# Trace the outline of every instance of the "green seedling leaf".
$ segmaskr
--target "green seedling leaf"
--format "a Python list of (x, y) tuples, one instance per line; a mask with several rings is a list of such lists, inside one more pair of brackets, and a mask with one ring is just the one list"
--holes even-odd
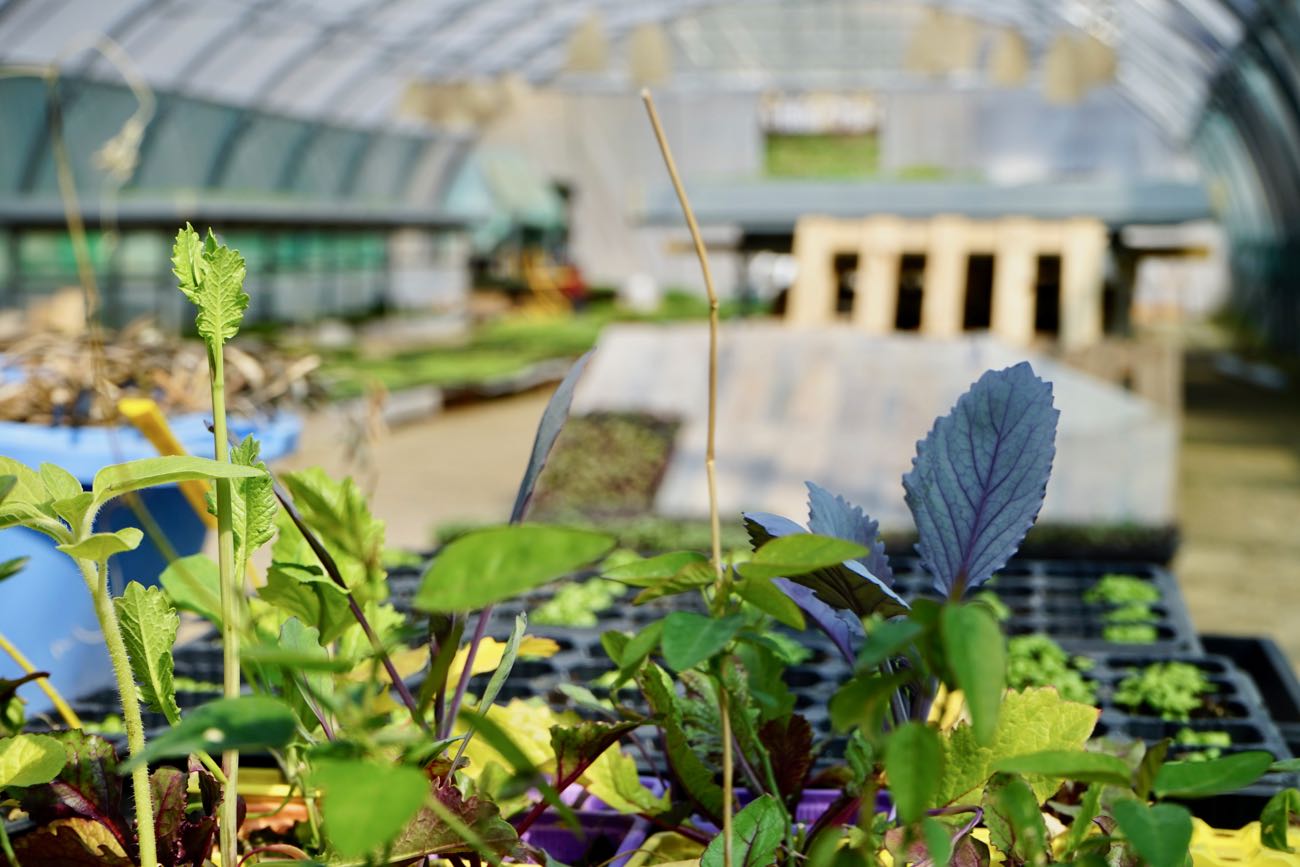
[(264, 475), (264, 471), (253, 467), (246, 467), (193, 456), (167, 456), (137, 460), (105, 467), (96, 473), (92, 487), (95, 503), (100, 504), (129, 492), (157, 486), (177, 483), (185, 481), (254, 478)]
[(669, 552), (649, 558), (635, 560), (605, 569), (602, 574), (605, 578), (638, 587), (648, 587), (674, 576), (691, 564), (708, 564), (709, 560), (704, 554), (693, 551)]
[(1042, 865), (1047, 863), (1046, 853), (1048, 837), (1046, 827), (1033, 790), (1025, 780), (1017, 776), (997, 773), (990, 781), (984, 795), (985, 821), (989, 829), (991, 843), (1003, 852), (1014, 854), (1020, 862)]
[(14, 576), (23, 570), (31, 559), (27, 557), (19, 557), (0, 562), (0, 582), (5, 580)]
[(931, 817), (927, 817), (922, 820), (921, 826), (922, 838), (931, 863), (937, 867), (947, 867), (952, 857), (953, 844), (950, 830), (941, 822)]
[(58, 550), (74, 558), (102, 563), (113, 555), (133, 550), (138, 547), (144, 537), (142, 531), (132, 526), (110, 533), (94, 533), (77, 542), (57, 546)]
[(644, 627), (623, 645), (619, 653), (619, 682), (633, 677), (641, 665), (661, 643), (664, 625), (664, 620), (656, 620)]
[(10, 474), (8, 475), (0, 475), (0, 505), (2, 505), (12, 491), (14, 490), (18, 483), (18, 478), (14, 475)]
[[(286, 647), (278, 644), (274, 645), (259, 644), (241, 648), (240, 659), (242, 663), (279, 667), (293, 671), (312, 672), (328, 672), (341, 673), (351, 671), (358, 663), (353, 659), (328, 657), (310, 648)], [(312, 635), (319, 635), (313, 627), (305, 627)], [(300, 622), (295, 618), (290, 618), (285, 622)]]
[(405, 766), (370, 762), (329, 760), (317, 762), (311, 773), (311, 782), (321, 790), (325, 833), (333, 849), (344, 858), (357, 859), (371, 855), (394, 840), (414, 818), (431, 795), (431, 782), (421, 771)]
[[(499, 694), (517, 658), (520, 644), (527, 626), (527, 618), (525, 614), (516, 615), (514, 626), (505, 646), (500, 663), (492, 674), (480, 700), (476, 710), (481, 715), (486, 713)], [(471, 724), (462, 741), (456, 755), (456, 760), (460, 758), (474, 733), (474, 729)]]
[(332, 643), (354, 622), (346, 591), (325, 575), (319, 567), (273, 562), (267, 574), (267, 583), (257, 591), (259, 598), (318, 630), (322, 644)]
[(1080, 804), (1078, 812), (1070, 826), (1065, 839), (1063, 854), (1067, 856), (1076, 851), (1088, 835), (1094, 819), (1101, 813), (1101, 797), (1105, 786), (1100, 783), (1094, 783), (1088, 787)]
[(56, 465), (49, 463), (42, 463), (39, 468), (38, 472), (50, 500), (55, 501), (65, 500), (77, 497), (84, 492), (80, 481), (68, 471)]
[(1152, 867), (1184, 867), (1193, 832), (1192, 817), (1184, 807), (1172, 804), (1160, 804), (1150, 807), (1134, 799), (1117, 801), (1112, 807), (1112, 812), (1121, 830), (1139, 856)]
[(1149, 745), (1145, 751), (1134, 774), (1134, 790), (1138, 797), (1144, 801), (1148, 799), (1158, 773), (1165, 761), (1169, 749), (1172, 744), (1172, 739), (1165, 738), (1153, 744)]
[(716, 819), (722, 815), (723, 790), (714, 780), (713, 771), (703, 763), (692, 747), (684, 728), (682, 704), (675, 694), (672, 679), (657, 665), (648, 665), (639, 673), (637, 681), (653, 713), (658, 715), (670, 766), (691, 800), (710, 817)]
[(1300, 790), (1289, 788), (1279, 792), (1269, 800), (1260, 815), (1260, 839), (1263, 846), (1269, 849), (1288, 853), (1292, 853), (1296, 850), (1290, 846), (1288, 837), (1292, 819), (1300, 813)]
[(186, 756), (201, 750), (213, 753), (230, 750), (278, 749), (286, 745), (293, 737), (296, 727), (294, 713), (284, 703), (266, 696), (243, 696), (216, 700), (190, 711), (180, 724), (154, 737), (142, 752), (123, 767), (124, 772), (140, 764), (162, 758)]
[(944, 608), (942, 618), (942, 634), (945, 657), (959, 687), (963, 690), (971, 716), (974, 734), (979, 742), (987, 744), (993, 739), (1005, 683), (1005, 648), (1001, 631), (994, 616), (984, 606), (951, 604)]
[(870, 552), (864, 546), (841, 539), (805, 533), (800, 533), (772, 539), (757, 549), (750, 560), (736, 567), (744, 578), (792, 578), (866, 556)]
[(71, 527), (80, 527), (84, 521), (87, 513), (94, 503), (94, 497), (92, 493), (87, 491), (83, 491), (73, 496), (65, 499), (53, 501), (50, 506), (57, 516), (63, 519)]
[(173, 249), (173, 272), (178, 279), (179, 287), (189, 300), (197, 306), (196, 329), (208, 345), (215, 348), (236, 335), (250, 299), (242, 290), (246, 270), (244, 260), (238, 252), (218, 243), (210, 228), (204, 241), (200, 241), (198, 233), (187, 223), (185, 228), (179, 231)]
[(1158, 797), (1194, 798), (1205, 797), (1235, 791), (1254, 782), (1268, 770), (1273, 761), (1273, 755), (1263, 751), (1249, 751), (1197, 762), (1185, 761), (1165, 763), (1155, 777), (1154, 790)]
[(414, 602), (416, 609), (433, 612), (449, 612), (477, 610), (569, 574), (607, 554), (614, 544), (613, 537), (589, 531), (532, 525), (513, 525), (470, 533), (447, 545), (434, 560), (425, 574)]
[(197, 554), (173, 560), (160, 575), (160, 583), (175, 607), (198, 615), (216, 626), (220, 626), (220, 578), (218, 566), (207, 555)]
[(1275, 762), (1270, 767), (1270, 772), (1277, 773), (1293, 773), (1300, 772), (1300, 758), (1294, 758)]
[(236, 563), (243, 563), (250, 554), (270, 541), (274, 535), (275, 521), (278, 504), (274, 491), (274, 483), (265, 465), (259, 458), (260, 447), (257, 441), (250, 435), (229, 451), (232, 464), (262, 470), (262, 475), (238, 480), (231, 484), (231, 509)]
[(937, 733), (924, 723), (909, 722), (895, 729), (885, 740), (884, 765), (889, 781), (889, 790), (901, 819), (908, 824), (920, 820), (934, 799), (942, 776), (943, 764), (943, 751)]
[(114, 600), (134, 678), (140, 690), (140, 696), (154, 710), (162, 714), (174, 726), (180, 721), (180, 710), (175, 699), (173, 650), (179, 625), (179, 617), (162, 590), (156, 587), (146, 589), (139, 582), (131, 581), (126, 587), (122, 596)]
[[(319, 632), (315, 628), (306, 626), (298, 618), (290, 617), (281, 625), (278, 650), (306, 657), (312, 662), (307, 666), (289, 667), (282, 674), (292, 685), (292, 689), (287, 690), (287, 699), (308, 731), (314, 730), (319, 724), (313, 707), (320, 705), (331, 706), (334, 693), (334, 680), (327, 671), (322, 672), (319, 666), (330, 660), (329, 652), (321, 645)], [(266, 660), (256, 660), (262, 664), (267, 665), (274, 664)]]
[[(42, 477), (38, 472), (11, 458), (0, 457), (0, 478), (9, 478), (13, 481), (6, 481), (4, 497), (0, 497), (0, 516), (24, 514), (53, 517), (53, 513), (49, 506), (50, 497)], [(7, 526), (15, 521), (0, 517), (0, 526)]]
[(501, 818), (497, 806), (488, 799), (476, 796), (466, 798), (455, 785), (445, 781), (435, 780), (431, 789), (432, 797), (427, 800), (414, 821), (410, 822), (392, 846), (391, 863), (412, 863), (430, 855), (477, 852), (493, 865), (500, 863), (500, 858), (518, 847), (518, 836), (512, 826)]
[[(1053, 688), (1039, 688), (1005, 694), (992, 742), (986, 745), (979, 743), (969, 725), (959, 724), (946, 739), (944, 780), (937, 805), (942, 806), (952, 803), (977, 803), (980, 799), (980, 791), (993, 772), (994, 764), (1006, 758), (1047, 751), (1081, 751), (1095, 726), (1100, 712), (1095, 707), (1063, 700)], [(1052, 777), (1031, 777), (1028, 781), (1034, 789), (1039, 803), (1043, 802), (1059, 788), (1060, 779)]]
[(905, 670), (888, 674), (861, 673), (845, 682), (831, 698), (828, 708), (832, 726), (838, 731), (846, 731), (857, 728), (871, 736), (878, 731), (892, 694), (910, 679), (911, 674)]
[(1114, 756), (1083, 751), (1043, 751), (999, 760), (993, 764), (993, 770), (1001, 772), (1059, 778), (1091, 783), (1105, 783), (1126, 787), (1130, 785), (1131, 774), (1126, 763)]
[(899, 654), (919, 637), (926, 627), (911, 619), (896, 619), (881, 623), (870, 631), (857, 656), (856, 665), (857, 670), (862, 671), (876, 668), (889, 658)]
[(731, 615), (720, 618), (713, 618), (692, 612), (671, 612), (665, 617), (661, 641), (664, 660), (673, 670), (682, 671), (691, 668), (719, 653), (732, 639), (744, 624), (743, 615)]
[[(284, 474), (280, 477), (306, 523), (316, 534), (334, 559), (351, 591), (362, 601), (379, 601), (386, 598), (387, 586), (383, 581), (385, 524), (372, 515), (364, 494), (350, 478), (335, 480), (318, 467)], [(281, 515), (281, 528), (272, 559), (288, 562), (317, 563), (316, 557), (296, 527), (287, 533), (285, 525), (293, 526), (293, 521)]]
[(805, 621), (801, 608), (774, 584), (772, 579), (760, 578), (745, 578), (735, 586), (736, 593), (744, 600), (783, 624), (797, 630), (804, 630)]
[(711, 585), (717, 580), (717, 573), (709, 562), (699, 563), (688, 563), (676, 574), (666, 579), (653, 583), (634, 597), (633, 603), (639, 605), (656, 599), (687, 592)]
[[(762, 795), (735, 815), (732, 821), (732, 842), (733, 864), (737, 867), (767, 867), (775, 862), (777, 850), (785, 834), (785, 814), (776, 800), (769, 795)], [(725, 839), (719, 834), (710, 843), (700, 859), (700, 867), (723, 867)]]
[(51, 782), (63, 769), (68, 759), (68, 755), (62, 743), (51, 737), (32, 734), (18, 734), (0, 740), (0, 790), (10, 787), (27, 787)]
[(511, 514), (510, 524), (518, 524), (523, 520), (532, 497), (535, 486), (567, 418), (577, 383), (594, 352), (592, 349), (579, 358), (573, 365), (551, 397), (539, 423), (528, 464), (520, 484)]

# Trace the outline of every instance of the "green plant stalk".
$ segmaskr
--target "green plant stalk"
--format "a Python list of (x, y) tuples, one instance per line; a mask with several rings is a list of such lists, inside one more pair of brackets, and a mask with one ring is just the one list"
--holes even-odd
[[(107, 585), (107, 563), (94, 564), (90, 561), (77, 559), (77, 564), (91, 593), (96, 613), (113, 668), (121, 701), (129, 751), (132, 758), (141, 754), (145, 746), (144, 729), (138, 694), (119, 622)], [(158, 867), (155, 825), (148, 766), (142, 763), (131, 772), (139, 846), (140, 867)]]
[[(220, 600), (222, 612), (223, 676), (223, 696), (236, 699), (240, 693), (239, 640), (239, 593), (234, 558), (231, 485), (229, 480), (219, 479), (214, 482), (218, 530), (218, 562), (220, 578)], [(222, 765), (225, 778), (225, 792), (220, 811), (220, 842), (223, 866), (234, 867), (238, 862), (238, 751), (228, 750), (222, 754)], [(218, 339), (209, 347), (215, 459), (223, 464), (230, 461), (225, 407), (224, 364), (222, 347)]]
[(3, 822), (0, 820), (0, 849), (4, 854), (7, 860), (8, 867), (20, 867), (19, 863), (14, 852)]

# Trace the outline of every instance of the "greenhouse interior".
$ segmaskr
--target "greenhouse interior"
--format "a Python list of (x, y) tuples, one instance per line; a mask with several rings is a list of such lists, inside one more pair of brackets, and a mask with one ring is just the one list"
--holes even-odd
[(1273, 0), (0, 0), (0, 867), (241, 867), (259, 864), (628, 867), (1300, 865), (1300, 36), (1300, 3)]

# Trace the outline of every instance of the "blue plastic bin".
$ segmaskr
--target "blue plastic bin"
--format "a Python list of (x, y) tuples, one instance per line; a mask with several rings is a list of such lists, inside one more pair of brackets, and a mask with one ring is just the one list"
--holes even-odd
[[(24, 571), (0, 584), (0, 630), (40, 670), (50, 671), (53, 684), (69, 699), (112, 685), (112, 672), (89, 594), (73, 561), (56, 550), (51, 539), (23, 527), (0, 531), (0, 561), (18, 557), (31, 558)], [(0, 454), (36, 468), (44, 461), (66, 468), (89, 489), (96, 471), (108, 464), (157, 456), (157, 451), (134, 427), (74, 428), (0, 422)], [(207, 530), (176, 485), (140, 491), (138, 498), (178, 557), (200, 552)], [(240, 438), (252, 432), (262, 445), (262, 458), (270, 463), (295, 451), (301, 425), (297, 416), (282, 414), (263, 421), (231, 421), (231, 430)], [(131, 580), (154, 585), (167, 562), (147, 533), (139, 549), (110, 559), (110, 583), (116, 594)], [(207, 415), (193, 414), (168, 420), (179, 441), (189, 453), (213, 457), (213, 439), (206, 427)], [(97, 518), (95, 529), (109, 531), (131, 526), (144, 528), (124, 497), (107, 504)], [(48, 710), (50, 705), (43, 692), (30, 685), (22, 689), (30, 713)], [(0, 653), (0, 678), (15, 677), (20, 671), (8, 657)]]

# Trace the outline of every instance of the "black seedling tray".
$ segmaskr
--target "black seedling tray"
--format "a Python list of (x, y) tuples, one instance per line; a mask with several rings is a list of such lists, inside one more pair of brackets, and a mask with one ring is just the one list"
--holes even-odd
[[(1080, 653), (1138, 650), (1157, 652), (1199, 652), (1201, 648), (1177, 582), (1171, 572), (1148, 563), (1118, 563), (1015, 559), (1000, 571), (992, 581), (982, 587), (995, 594), (1012, 612), (1004, 625), (1008, 635), (1047, 634), (1069, 651)], [(1133, 645), (1105, 640), (1107, 604), (1084, 602), (1084, 594), (1106, 574), (1127, 574), (1156, 585), (1161, 600), (1151, 606), (1156, 641)], [(935, 597), (931, 576), (923, 570), (916, 558), (894, 558), (895, 579), (904, 598)]]
[(1279, 646), (1271, 638), (1206, 635), (1201, 638), (1206, 652), (1230, 658), (1243, 671), (1250, 676), (1260, 693), (1265, 706), (1271, 718), (1280, 725), (1300, 725), (1300, 681), (1293, 666)]

